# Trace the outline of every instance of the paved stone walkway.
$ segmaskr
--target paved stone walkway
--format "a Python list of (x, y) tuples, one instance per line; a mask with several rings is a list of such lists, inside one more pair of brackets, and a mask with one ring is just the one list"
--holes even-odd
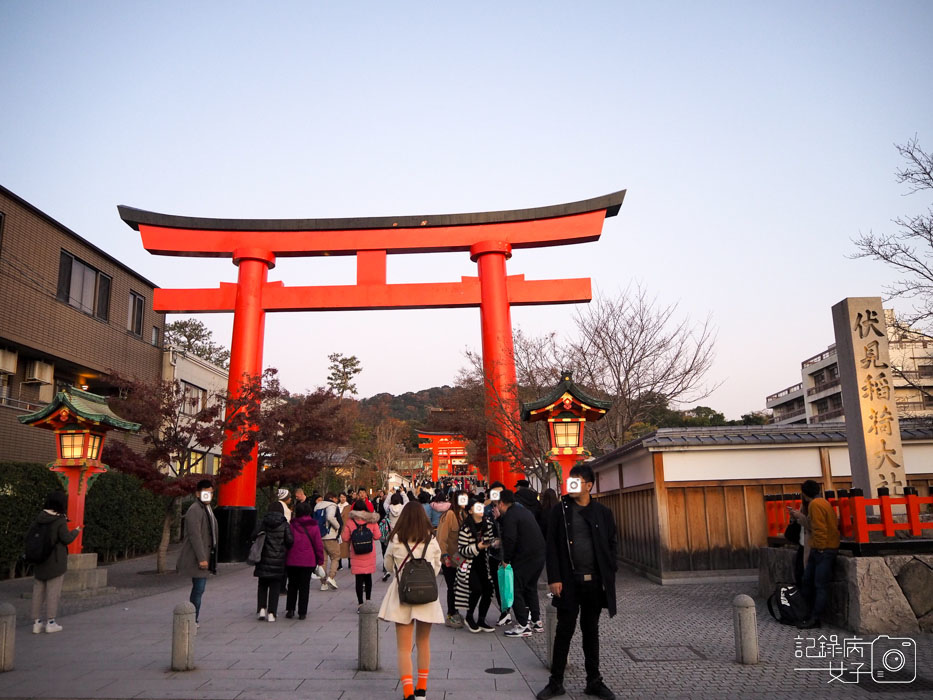
[[(14, 603), (22, 613), (16, 641), (16, 670), (0, 675), (0, 698), (164, 698), (381, 700), (401, 698), (396, 672), (394, 628), (380, 622), (382, 671), (356, 672), (357, 618), (353, 578), (346, 569), (338, 574), (339, 591), (326, 593), (313, 586), (308, 620), (285, 620), (283, 597), (277, 623), (255, 620), (255, 580), (245, 565), (227, 565), (207, 584), (196, 648), (197, 670), (178, 673), (169, 671), (173, 606), (186, 600), (190, 583), (176, 576), (142, 576), (135, 571), (153, 567), (151, 557), (108, 567), (118, 591), (102, 598), (69, 600), (59, 618), (66, 630), (56, 635), (31, 635), (26, 602), (18, 596), (31, 585), (25, 581), (0, 582), (0, 599)], [(738, 593), (755, 594), (755, 584), (710, 584), (661, 587), (629, 573), (621, 573), (618, 582), (620, 613), (611, 620), (602, 616), (602, 667), (605, 680), (620, 698), (652, 696), (656, 698), (758, 698), (773, 700), (805, 697), (866, 698), (879, 693), (905, 699), (933, 697), (933, 634), (916, 637), (918, 682), (900, 686), (877, 684), (864, 679), (859, 685), (828, 684), (828, 673), (794, 671), (806, 661), (793, 658), (796, 630), (773, 623), (760, 601), (758, 618), (762, 661), (757, 667), (734, 664), (731, 600)], [(530, 698), (547, 682), (544, 635), (522, 640), (505, 638), (502, 633), (477, 635), (436, 625), (432, 633), (432, 659), (428, 698), (448, 700), (498, 698)], [(579, 638), (574, 641), (566, 682), (570, 698), (586, 698)], [(386, 585), (374, 582), (374, 603), (380, 600)], [(492, 668), (510, 670), (502, 674), (487, 673)]]

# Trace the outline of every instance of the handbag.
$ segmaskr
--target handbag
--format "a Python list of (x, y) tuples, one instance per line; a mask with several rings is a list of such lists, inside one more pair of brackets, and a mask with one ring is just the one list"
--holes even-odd
[(497, 573), (501, 603), (501, 608), (503, 611), (511, 608), (514, 601), (514, 573), (510, 564), (504, 566), (500, 566)]
[(260, 531), (257, 535), (251, 546), (246, 560), (247, 564), (256, 565), (260, 563), (266, 537), (265, 531)]

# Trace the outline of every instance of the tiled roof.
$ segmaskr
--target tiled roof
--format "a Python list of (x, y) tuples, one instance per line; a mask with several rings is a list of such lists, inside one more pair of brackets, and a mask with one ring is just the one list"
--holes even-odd
[(122, 419), (110, 410), (106, 397), (83, 391), (73, 387), (69, 388), (57, 393), (50, 403), (35, 413), (19, 416), (20, 422), (28, 425), (47, 417), (63, 406), (67, 407), (75, 414), (87, 420), (134, 432), (139, 430), (140, 424)]
[[(847, 443), (845, 423), (822, 423), (824, 424), (707, 427), (701, 428), (661, 428), (637, 440), (628, 443), (588, 463), (594, 468), (642, 447), (651, 451), (679, 448), (722, 446), (740, 447), (780, 445), (797, 445), (815, 443)], [(933, 440), (933, 424), (925, 421), (916, 423), (901, 421), (901, 436), (903, 441)]]

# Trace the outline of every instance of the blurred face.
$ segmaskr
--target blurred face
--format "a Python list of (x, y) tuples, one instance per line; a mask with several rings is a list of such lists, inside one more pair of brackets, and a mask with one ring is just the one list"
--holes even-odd
[(364, 489), (360, 489), (357, 494), (358, 498), (363, 499), (365, 500), (367, 497), (367, 493)]
[(198, 496), (199, 500), (203, 503), (210, 503), (212, 499), (213, 495), (213, 487), (209, 488), (203, 489), (198, 492)]
[(339, 501), (342, 505), (343, 504), (347, 503), (347, 498), (345, 494), (340, 494), (339, 497)]

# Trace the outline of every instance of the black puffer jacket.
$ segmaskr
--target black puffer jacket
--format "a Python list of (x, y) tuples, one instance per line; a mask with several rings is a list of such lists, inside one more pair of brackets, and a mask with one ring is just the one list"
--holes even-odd
[(251, 541), (255, 539), (259, 532), (263, 531), (267, 534), (260, 561), (255, 567), (253, 576), (267, 578), (279, 578), (284, 574), (286, 558), (288, 550), (293, 544), (293, 536), (288, 522), (283, 514), (269, 511), (258, 525), (252, 534)]

